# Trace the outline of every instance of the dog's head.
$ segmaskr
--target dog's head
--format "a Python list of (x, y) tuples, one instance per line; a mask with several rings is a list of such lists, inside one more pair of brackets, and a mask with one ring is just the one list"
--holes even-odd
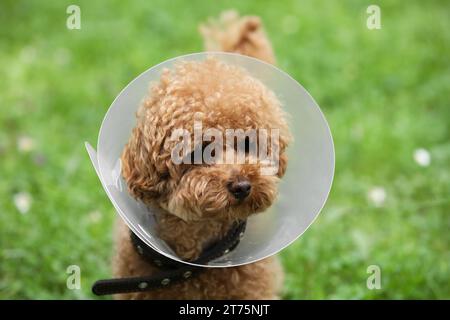
[[(137, 113), (137, 124), (122, 156), (122, 173), (133, 196), (151, 206), (157, 206), (187, 221), (200, 219), (245, 218), (251, 214), (264, 211), (272, 204), (276, 197), (278, 180), (283, 176), (286, 169), (287, 159), (285, 152), (290, 136), (285, 116), (275, 95), (264, 85), (241, 69), (212, 59), (199, 62), (182, 62), (171, 72), (165, 70), (159, 82), (151, 87), (150, 92)], [(272, 173), (263, 159), (265, 154), (272, 160)]]

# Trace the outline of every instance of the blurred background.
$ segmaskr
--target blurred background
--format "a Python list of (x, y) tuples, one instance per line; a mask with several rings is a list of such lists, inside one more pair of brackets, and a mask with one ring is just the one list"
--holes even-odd
[[(169, 58), (203, 50), (202, 41), (197, 29), (200, 22), (233, 7), (242, 13), (261, 16), (278, 58), (278, 65), (302, 84), (321, 106), (332, 130), (336, 152), (336, 170), (333, 188), (325, 208), (305, 234), (281, 254), (286, 273), (283, 297), (287, 299), (437, 299), (450, 298), (449, 250), (450, 236), (450, 104), (450, 4), (445, 1), (309, 1), (3, 1), (0, 7), (0, 299), (91, 299), (90, 285), (97, 279), (110, 277), (110, 259), (112, 251), (112, 226), (116, 215), (91, 165), (84, 147), (84, 140), (96, 145), (98, 131), (105, 112), (119, 91), (136, 76), (150, 67)], [(366, 7), (376, 3), (381, 9), (381, 30), (368, 30)], [(66, 8), (72, 4), (81, 7), (81, 30), (68, 30)], [(81, 290), (68, 290), (66, 268), (77, 264), (81, 270)], [(370, 265), (377, 265), (381, 270), (381, 289), (369, 290), (366, 285)]]

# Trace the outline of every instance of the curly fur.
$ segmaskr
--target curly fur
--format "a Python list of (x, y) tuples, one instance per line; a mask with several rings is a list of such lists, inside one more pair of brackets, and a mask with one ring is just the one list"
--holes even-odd
[[(224, 236), (234, 220), (265, 211), (276, 198), (278, 181), (285, 173), (287, 162), (285, 152), (290, 136), (284, 114), (276, 97), (268, 88), (241, 69), (212, 59), (199, 62), (184, 62), (177, 65), (173, 71), (166, 70), (162, 75), (159, 82), (152, 85), (148, 97), (144, 100), (137, 113), (137, 124), (122, 156), (122, 174), (126, 181), (131, 194), (155, 210), (159, 235), (184, 260), (196, 259), (206, 245)], [(229, 128), (249, 129), (280, 128), (279, 172), (274, 176), (260, 175), (260, 163), (225, 165), (174, 164), (170, 154), (176, 142), (170, 139), (173, 130), (179, 128), (187, 129), (193, 137), (193, 123), (196, 117), (200, 117), (205, 128), (215, 128), (222, 130)], [(147, 292), (116, 295), (117, 298), (138, 299), (273, 299), (278, 297), (282, 279), (282, 270), (275, 256), (244, 266), (224, 268), (207, 268), (197, 277), (163, 288)], [(220, 50), (247, 54), (273, 63), (275, 59), (258, 18), (253, 17), (235, 17), (223, 26), (220, 32), (216, 27), (202, 27), (203, 34), (207, 37), (207, 44), (220, 34)], [(120, 220), (116, 232), (116, 256), (113, 263), (115, 275), (119, 277), (150, 275), (159, 270), (140, 259), (130, 241), (128, 228)], [(232, 196), (226, 187), (229, 183), (241, 179), (246, 179), (251, 182), (252, 188), (248, 197), (241, 201)]]

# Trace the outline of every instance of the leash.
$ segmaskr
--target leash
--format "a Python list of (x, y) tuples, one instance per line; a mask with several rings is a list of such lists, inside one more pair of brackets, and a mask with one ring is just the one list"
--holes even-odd
[[(155, 275), (149, 276), (133, 277), (103, 280), (99, 280), (94, 283), (92, 289), (93, 293), (97, 295), (107, 295), (112, 294), (149, 291), (157, 288), (166, 287), (174, 283), (189, 279), (205, 270), (205, 267), (195, 266), (183, 263), (169, 258), (159, 253), (147, 245), (137, 236), (130, 230), (130, 234), (131, 240), (137, 253), (149, 263), (159, 268), (161, 271)], [(196, 260), (191, 262), (195, 264), (205, 264), (208, 262), (231, 252), (239, 243), (244, 234), (246, 226), (246, 220), (238, 222), (235, 222), (227, 233), (223, 238), (206, 248)]]

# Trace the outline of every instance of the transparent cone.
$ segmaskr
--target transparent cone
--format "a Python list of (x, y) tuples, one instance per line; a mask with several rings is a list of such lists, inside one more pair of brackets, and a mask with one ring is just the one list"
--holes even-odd
[(251, 263), (277, 253), (298, 238), (313, 222), (326, 202), (332, 183), (334, 171), (334, 151), (332, 138), (327, 122), (319, 107), (307, 91), (286, 73), (273, 66), (249, 57), (228, 53), (198, 53), (178, 57), (154, 66), (137, 77), (119, 94), (110, 107), (101, 125), (96, 152), (87, 142), (86, 147), (97, 174), (109, 198), (120, 216), (137, 236), (154, 249), (167, 257), (183, 262), (157, 234), (155, 230), (155, 222), (152, 212), (144, 205), (130, 196), (125, 183), (120, 174), (120, 156), (136, 122), (135, 114), (143, 98), (147, 95), (149, 83), (158, 81), (164, 68), (172, 69), (174, 64), (181, 60), (186, 61), (200, 61), (212, 56), (226, 63), (236, 65), (247, 70), (250, 74), (264, 83), (275, 93), (290, 117), (290, 128), (294, 138), (287, 151), (289, 158), (287, 171), (281, 182), (278, 199), (268, 211), (249, 217), (245, 234), (237, 248), (230, 253), (208, 263), (207, 266), (214, 267), (234, 266)]

